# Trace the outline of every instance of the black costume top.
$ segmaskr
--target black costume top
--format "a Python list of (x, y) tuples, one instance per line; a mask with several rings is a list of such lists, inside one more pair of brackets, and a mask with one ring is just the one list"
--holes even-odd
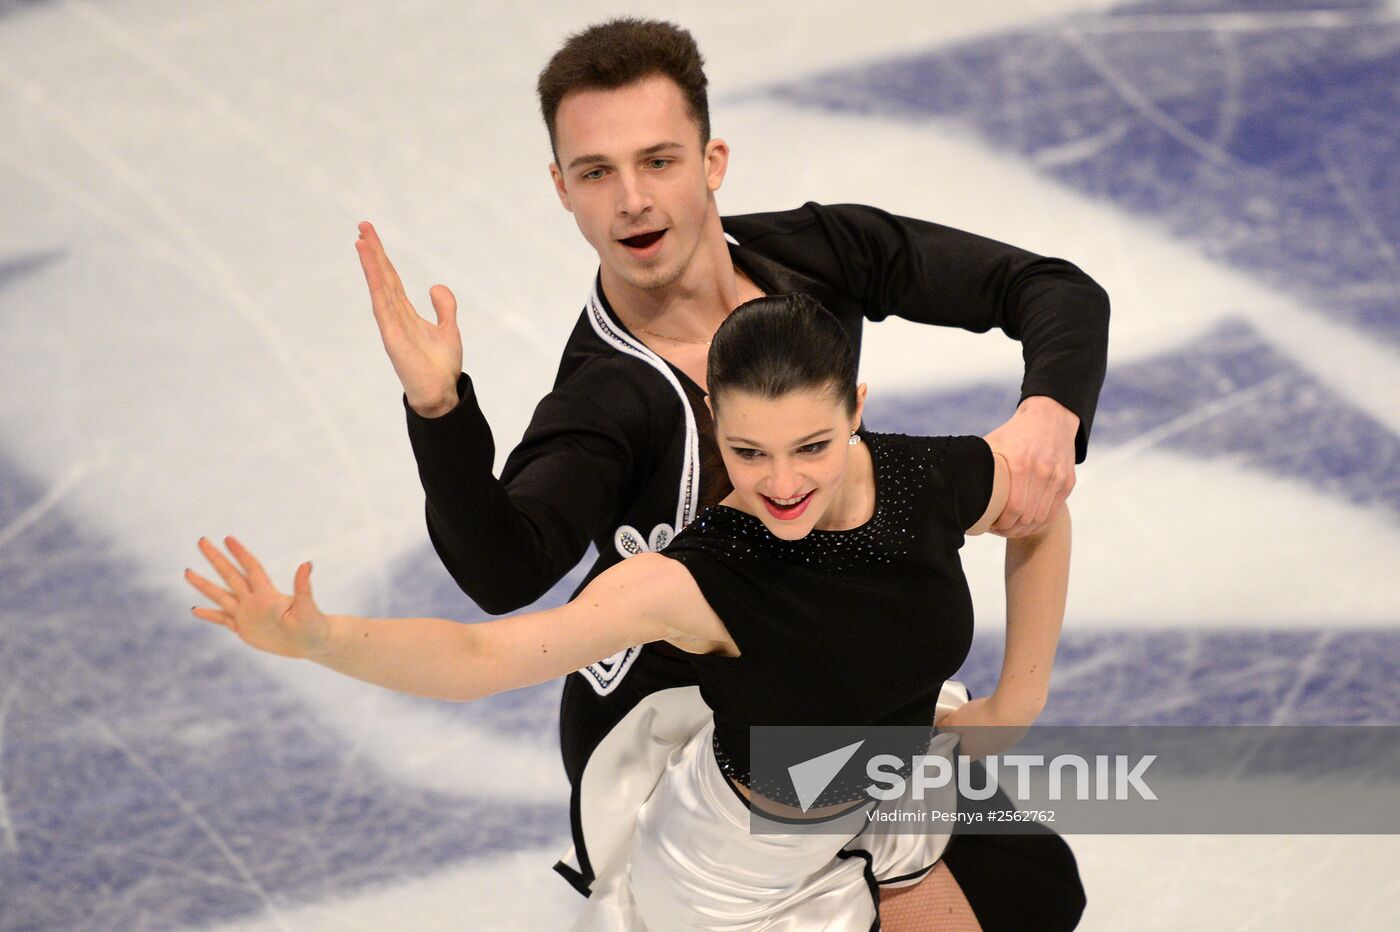
[[(445, 566), (468, 595), (491, 614), (515, 610), (535, 600), (577, 563), (591, 541), (600, 555), (582, 585), (633, 552), (659, 549), (700, 511), (702, 449), (709, 423), (699, 387), (625, 330), (597, 287), (562, 354), (554, 390), (539, 403), (523, 439), (510, 455), (498, 480), (493, 473), (494, 443), (467, 376), (461, 376), (457, 408), (440, 418), (427, 419), (407, 410), (409, 432), (425, 492), (429, 534)], [(1083, 459), (1106, 363), (1108, 302), (1103, 290), (1075, 266), (968, 233), (858, 205), (808, 205), (796, 210), (723, 218), (733, 262), (767, 294), (804, 293), (817, 299), (841, 321), (859, 352), (862, 321), (894, 316), (981, 332), (995, 326), (1023, 343), (1026, 371), (1021, 394), (1051, 396), (1080, 417), (1076, 458)], [(617, 686), (639, 651), (631, 649), (582, 671), (594, 691), (604, 696)], [(647, 647), (648, 654), (680, 654), (665, 644)], [(685, 661), (672, 656), (671, 665), (683, 672)]]
[(989, 446), (979, 437), (921, 437), (861, 432), (874, 464), (876, 503), (872, 518), (854, 530), (814, 531), (795, 541), (775, 537), (758, 517), (723, 505), (706, 509), (663, 553), (684, 564), (740, 649), (738, 658), (716, 654), (692, 656), (702, 695), (714, 713), (716, 757), (725, 773), (749, 786), (749, 726), (762, 725), (932, 725), (939, 690), (963, 663), (972, 641), (973, 607), (958, 553), (966, 530), (983, 515), (990, 499), (995, 464)]

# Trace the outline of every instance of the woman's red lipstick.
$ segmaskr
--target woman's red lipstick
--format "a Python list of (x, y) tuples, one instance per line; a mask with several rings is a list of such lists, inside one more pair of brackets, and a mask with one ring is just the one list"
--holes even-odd
[(798, 502), (786, 506), (778, 504), (766, 495), (761, 496), (769, 513), (780, 520), (793, 520), (801, 516), (808, 506), (814, 489), (804, 494)]

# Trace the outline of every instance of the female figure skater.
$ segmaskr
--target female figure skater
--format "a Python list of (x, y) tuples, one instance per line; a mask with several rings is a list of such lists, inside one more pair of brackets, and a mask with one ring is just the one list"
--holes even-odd
[[(291, 597), (279, 593), (252, 554), (228, 537), (236, 566), (204, 539), (199, 544), (227, 589), (187, 570), (187, 580), (219, 607), (194, 609), (197, 617), (229, 627), (254, 648), (311, 660), (354, 677), (412, 694), (463, 701), (549, 680), (635, 644), (665, 640), (692, 655), (705, 705), (687, 704), (694, 687), (666, 690), (636, 708), (608, 740), (623, 762), (617, 783), (591, 792), (632, 811), (593, 822), (610, 838), (589, 841), (599, 879), (579, 926), (588, 929), (869, 929), (877, 922), (877, 883), (914, 883), (933, 867), (948, 836), (862, 838), (858, 819), (848, 836), (750, 834), (747, 805), (778, 813), (791, 800), (750, 778), (748, 728), (754, 725), (926, 725), (933, 721), (942, 686), (963, 662), (971, 641), (972, 605), (957, 553), (965, 536), (988, 530), (1007, 501), (1007, 466), (979, 437), (919, 438), (860, 431), (866, 386), (857, 386), (854, 356), (839, 323), (808, 298), (783, 296), (758, 299), (738, 308), (717, 332), (708, 358), (709, 400), (732, 492), (680, 533), (664, 552), (640, 554), (607, 570), (564, 607), (471, 625), (430, 618), (380, 620), (323, 614), (311, 599), (309, 562), (298, 567)], [(1043, 533), (1007, 543), (1007, 641), (1002, 673), (993, 695), (965, 702), (938, 719), (944, 730), (1031, 723), (1044, 705), (1064, 607), (1069, 555), (1069, 515), (1064, 511)], [(819, 798), (814, 815), (850, 810), (849, 798)], [(961, 751), (973, 757), (996, 749), (971, 736)]]

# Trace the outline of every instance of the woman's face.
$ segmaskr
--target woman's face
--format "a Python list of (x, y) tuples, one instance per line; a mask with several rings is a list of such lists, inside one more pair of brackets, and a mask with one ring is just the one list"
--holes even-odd
[(865, 392), (864, 384), (858, 388), (856, 411), (848, 413), (844, 403), (827, 390), (801, 390), (773, 399), (738, 390), (725, 391), (715, 411), (716, 439), (735, 492), (727, 501), (760, 518), (776, 537), (792, 540), (804, 537), (827, 515), (834, 503), (841, 503), (851, 447), (847, 440), (858, 425)]

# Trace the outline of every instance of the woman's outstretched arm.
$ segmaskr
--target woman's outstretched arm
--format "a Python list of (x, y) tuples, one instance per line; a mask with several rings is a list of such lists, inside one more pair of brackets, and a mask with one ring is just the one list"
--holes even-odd
[(298, 566), (291, 596), (278, 592), (256, 557), (231, 536), (225, 540), (233, 562), (204, 538), (198, 545), (225, 585), (226, 589), (187, 569), (185, 579), (219, 608), (193, 608), (196, 617), (226, 626), (252, 647), (282, 656), (307, 659), (349, 676), (401, 692), (446, 700), (465, 701), (557, 678), (635, 644), (692, 634), (686, 618), (712, 616), (691, 579), (676, 562), (654, 554), (641, 554), (602, 573), (570, 603), (559, 608), (470, 625), (437, 618), (375, 619), (344, 615), (325, 615), (314, 603), (310, 585), (311, 563)]

